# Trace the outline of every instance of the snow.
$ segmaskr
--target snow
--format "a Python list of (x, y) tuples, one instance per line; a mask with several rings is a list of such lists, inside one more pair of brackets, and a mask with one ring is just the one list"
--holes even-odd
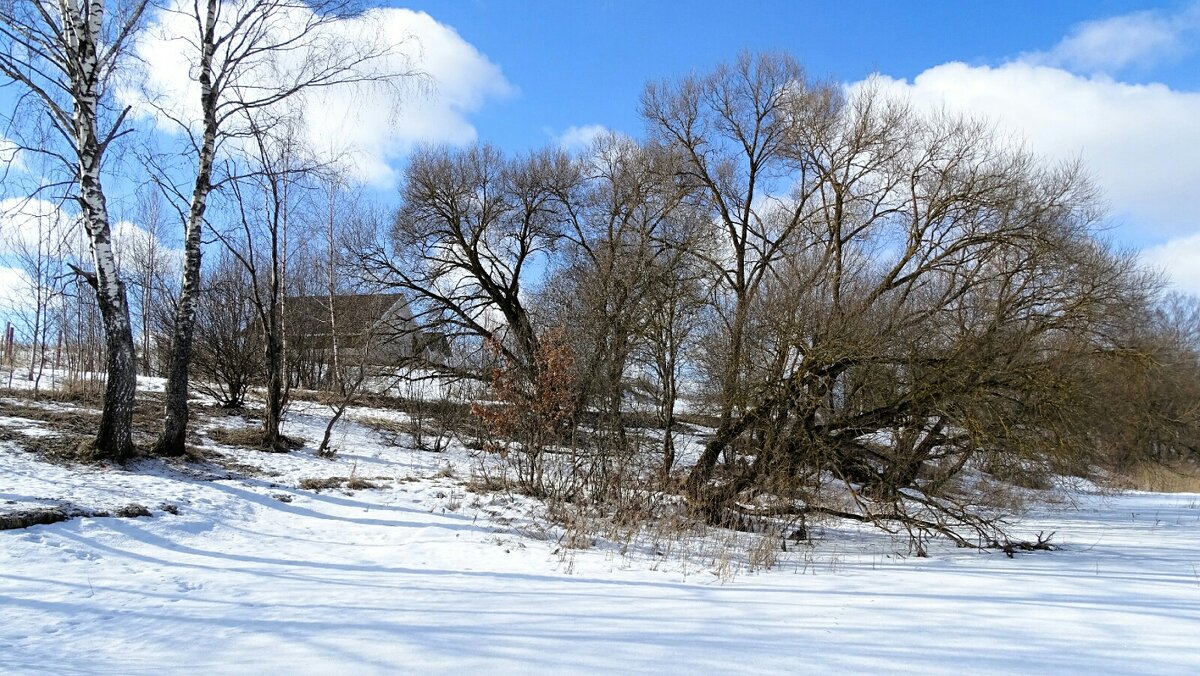
[(40, 437), (53, 436), (53, 432), (45, 429), (40, 426), (37, 421), (23, 418), (6, 416), (0, 416), (0, 426), (12, 428), (21, 433), (33, 437)]
[[(146, 460), (128, 469), (102, 466), (64, 467), (43, 462), (13, 441), (0, 442), (0, 512), (65, 503), (98, 510), (140, 502), (155, 512), (149, 519), (88, 518), (0, 533), (0, 673), (240, 673), (287, 668), (298, 673), (588, 672), (657, 673), (871, 672), (980, 673), (1200, 673), (1200, 494), (1082, 493), (1072, 506), (1041, 504), (1018, 526), (1021, 533), (1053, 532), (1064, 550), (1006, 556), (936, 545), (927, 559), (898, 556), (904, 545), (885, 535), (835, 522), (821, 525), (813, 545), (791, 545), (773, 569), (749, 573), (743, 561), (721, 562), (720, 536), (680, 543), (678, 556), (658, 557), (651, 548), (602, 542), (588, 549), (564, 549), (557, 530), (536, 519), (537, 503), (518, 496), (470, 493), (462, 483), (475, 461), (462, 446), (437, 454), (387, 445), (358, 419), (403, 415), (385, 410), (351, 409), (333, 442), (342, 451), (331, 462), (311, 453), (328, 413), (317, 404), (296, 404), (284, 432), (309, 439), (307, 448), (283, 456), (215, 446), (235, 461), (262, 471)], [(372, 480), (379, 489), (310, 491), (296, 487), (302, 478), (352, 475)], [(27, 434), (50, 434), (38, 421), (4, 416), (0, 425)], [(236, 416), (206, 424), (243, 425)]]

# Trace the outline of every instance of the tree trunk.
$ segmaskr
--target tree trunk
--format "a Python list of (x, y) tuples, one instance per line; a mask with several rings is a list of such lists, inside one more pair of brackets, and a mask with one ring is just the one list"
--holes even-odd
[(172, 348), (167, 371), (168, 379), (165, 390), (165, 411), (163, 429), (155, 448), (155, 455), (175, 456), (184, 454), (189, 415), (188, 402), (189, 368), (191, 360), (195, 321), (196, 301), (200, 286), (202, 254), (201, 235), (208, 196), (212, 189), (211, 177), (217, 137), (216, 98), (212, 85), (213, 36), (216, 22), (216, 1), (209, 0), (200, 70), (201, 102), (205, 120), (204, 134), (198, 160), (198, 166), (185, 233), (185, 257), (181, 288), (173, 329)]
[(136, 357), (125, 285), (119, 278), (111, 241), (111, 231), (105, 196), (101, 184), (100, 172), (104, 145), (97, 136), (98, 102), (97, 51), (99, 47), (99, 16), (86, 21), (80, 16), (72, 18), (79, 23), (80, 71), (73, 76), (75, 106), (74, 129), (79, 162), (79, 201), (83, 215), (83, 224), (88, 234), (95, 272), (89, 279), (95, 291), (105, 331), (107, 379), (99, 429), (92, 446), (94, 458), (124, 461), (134, 453), (131, 428), (136, 389)]
[(264, 446), (274, 449), (282, 446), (284, 441), (281, 431), (282, 418), (287, 392), (285, 354), (286, 348), (283, 318), (283, 304), (281, 282), (282, 274), (277, 239), (273, 240), (273, 257), (269, 306), (269, 317), (265, 344), (266, 354), (267, 378), (266, 409), (264, 421)]
[(284, 348), (277, 331), (271, 331), (266, 340), (267, 384), (263, 445), (272, 449), (281, 446), (283, 439), (280, 431), (284, 404)]
[(195, 322), (196, 303), (201, 279), (201, 235), (207, 195), (211, 188), (208, 180), (211, 169), (211, 145), (207, 145), (201, 173), (197, 178), (186, 231), (184, 268), (179, 299), (173, 329), (172, 348), (167, 370), (168, 379), (165, 390), (165, 411), (163, 429), (154, 451), (156, 455), (172, 456), (184, 454), (189, 415), (188, 402), (189, 368), (191, 359)]
[[(37, 357), (37, 351), (38, 339), (43, 308), (40, 291), (41, 289), (41, 280), (40, 276), (36, 283), (35, 313), (34, 315), (32, 347), (28, 367), (27, 380), (31, 382), (34, 380), (34, 375)], [(34, 387), (34, 393), (36, 394), (38, 388)]]
[(344, 396), (335, 409), (333, 415), (327, 424), (325, 428), (321, 442), (317, 450), (317, 455), (323, 457), (333, 457), (333, 454), (329, 450), (332, 434), (332, 430), (343, 415), (350, 402), (350, 397)]
[(117, 278), (115, 261), (111, 247), (105, 200), (98, 188), (98, 162), (95, 172), (84, 172), (81, 188), (81, 200), (85, 206), (85, 224), (91, 236), (93, 259), (96, 271), (92, 280), (105, 331), (107, 378), (100, 423), (92, 451), (94, 458), (123, 461), (132, 456), (134, 451), (131, 428), (136, 389), (136, 358), (125, 285)]
[(739, 383), (743, 348), (743, 330), (748, 302), (739, 298), (731, 331), (729, 363), (727, 365), (722, 390), (721, 412), (718, 428), (714, 437), (707, 445), (689, 474), (687, 481), (687, 492), (689, 499), (703, 503), (705, 493), (722, 452), (728, 448), (730, 444), (746, 427), (745, 421), (747, 416), (735, 421), (734, 417), (735, 409), (741, 408)]
[[(107, 379), (104, 397), (104, 403), (98, 432), (94, 445), (94, 457), (122, 461), (132, 456), (134, 451), (132, 436), (132, 418), (135, 401), (136, 385), (136, 361), (133, 338), (128, 314), (113, 308), (105, 312), (107, 360)], [(120, 285), (120, 296), (124, 300), (124, 286)]]
[(198, 211), (194, 203), (188, 223), (183, 276), (173, 329), (172, 348), (167, 369), (167, 381), (165, 389), (165, 410), (163, 428), (154, 450), (155, 455), (166, 456), (177, 456), (184, 454), (187, 428), (189, 418), (188, 399), (189, 369), (194, 331), (196, 297), (199, 291), (201, 258), (199, 237), (203, 211), (203, 205)]
[(676, 455), (673, 433), (673, 429), (675, 425), (675, 409), (678, 396), (675, 372), (675, 360), (673, 356), (667, 360), (664, 372), (668, 375), (664, 378), (663, 387), (663, 397), (661, 406), (663, 426), (662, 473), (664, 481), (668, 479), (674, 467)]
[[(275, 449), (281, 446), (284, 440), (280, 431), (286, 394), (285, 352), (286, 348), (283, 315), (283, 274), (279, 229), (272, 228), (271, 269), (265, 331), (265, 352), (267, 372), (267, 387), (263, 445), (268, 448)], [(276, 217), (280, 210), (277, 206)]]

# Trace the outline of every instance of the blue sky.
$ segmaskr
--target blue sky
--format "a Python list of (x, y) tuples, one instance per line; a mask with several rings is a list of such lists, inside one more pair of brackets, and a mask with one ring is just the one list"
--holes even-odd
[[(572, 126), (597, 123), (632, 135), (642, 128), (635, 111), (644, 82), (709, 68), (743, 50), (787, 50), (816, 77), (854, 82), (875, 71), (909, 80), (930, 67), (955, 60), (974, 65), (996, 65), (1028, 52), (1050, 49), (1077, 25), (1085, 21), (1155, 9), (1169, 13), (1183, 11), (1187, 4), (1103, 0), (1092, 2), (755, 2), (712, 1), (670, 2), (607, 0), (597, 2), (467, 0), (459, 1), (408, 2), (396, 5), (422, 11), (452, 28), (499, 66), (517, 91), (506, 99), (492, 102), (472, 117), (480, 137), (512, 150), (547, 142), (550, 135)], [(1200, 80), (1196, 58), (1174, 58), (1145, 67), (1122, 68), (1120, 79), (1133, 82), (1163, 82), (1175, 88), (1196, 90)]]
[[(1166, 270), (1177, 287), (1200, 294), (1200, 202), (1193, 197), (1200, 185), (1200, 0), (1150, 3), (1115, 0), (1084, 2), (858, 2), (581, 0), (432, 0), (398, 3), (360, 20), (377, 22), (403, 48), (397, 66), (414, 64), (429, 76), (432, 89), (398, 98), (362, 91), (324, 90), (304, 103), (308, 140), (333, 152), (354, 154), (354, 173), (386, 208), (396, 205), (397, 184), (409, 151), (418, 143), (465, 144), (483, 140), (515, 153), (553, 143), (577, 147), (603, 128), (640, 137), (639, 98), (645, 82), (707, 70), (743, 51), (784, 50), (805, 65), (812, 77), (852, 85), (873, 74), (918, 105), (983, 116), (1051, 161), (1082, 157), (1108, 201), (1112, 240), (1140, 251), (1147, 262)], [(160, 15), (151, 14), (152, 29), (138, 45), (156, 99), (186, 118), (196, 96), (187, 61)], [(113, 161), (108, 182), (114, 193), (131, 194), (137, 168)], [(131, 198), (113, 198), (114, 219), (133, 219)], [(152, 113), (140, 110), (133, 120), (155, 136)], [(36, 184), (38, 177), (27, 167), (8, 177), (12, 194), (15, 176)], [(0, 107), (8, 107), (13, 89), (0, 90)], [(0, 126), (0, 157), (7, 142)], [(349, 25), (341, 35), (354, 35), (359, 28)]]
[(1138, 2), (1118, 0), (1083, 2), (719, 2), (551, 1), (432, 1), (403, 3), (451, 28), (496, 67), (508, 85), (504, 94), (489, 96), (463, 113), (479, 138), (514, 152), (558, 141), (565, 132), (577, 138), (601, 127), (639, 136), (643, 126), (636, 113), (644, 82), (704, 70), (745, 50), (787, 50), (814, 76), (852, 85), (876, 72), (921, 104), (985, 116), (1025, 141), (1034, 152), (1054, 160), (1082, 156), (1108, 200), (1112, 238), (1123, 246), (1141, 249), (1147, 261), (1168, 271), (1177, 287), (1200, 293), (1200, 209), (1191, 198), (1200, 176), (1200, 2)]

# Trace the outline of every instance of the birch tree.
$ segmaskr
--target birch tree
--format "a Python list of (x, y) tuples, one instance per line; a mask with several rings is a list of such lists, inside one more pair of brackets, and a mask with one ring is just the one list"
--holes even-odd
[(201, 235), (210, 193), (232, 177), (216, 171), (222, 148), (254, 135), (245, 122), (259, 111), (273, 110), (309, 90), (366, 83), (389, 85), (412, 72), (390, 69), (396, 48), (378, 35), (357, 34), (350, 39), (335, 30), (337, 23), (362, 14), (358, 4), (350, 0), (318, 0), (309, 3), (292, 0), (200, 0), (193, 2), (172, 1), (162, 9), (158, 24), (167, 43), (178, 45), (189, 53), (189, 75), (195, 82), (199, 121), (182, 116), (150, 98), (157, 117), (168, 119), (186, 131), (189, 142), (186, 154), (195, 160), (195, 172), (190, 187), (173, 187), (176, 196), (187, 203), (184, 231), (184, 262), (168, 367), (164, 426), (154, 452), (161, 455), (182, 455), (188, 419), (188, 380), (202, 262)]
[(119, 278), (113, 249), (108, 207), (102, 179), (103, 162), (114, 141), (128, 131), (126, 121), (129, 109), (113, 109), (110, 93), (113, 76), (122, 65), (122, 56), (140, 24), (147, 2), (143, 0), (57, 0), (18, 0), (0, 4), (0, 74), (27, 93), (21, 100), (36, 109), (61, 140), (63, 145), (43, 150), (58, 160), (71, 176), (65, 184), (80, 210), (83, 225), (88, 237), (93, 270), (76, 269), (95, 291), (106, 335), (106, 383), (101, 421), (91, 451), (96, 458), (123, 460), (134, 454), (131, 426), (136, 386), (136, 360), (125, 286)]

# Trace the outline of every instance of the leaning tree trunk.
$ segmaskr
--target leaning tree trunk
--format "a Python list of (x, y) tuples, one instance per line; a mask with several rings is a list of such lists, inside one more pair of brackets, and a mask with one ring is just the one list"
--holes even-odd
[(198, 166), (185, 233), (185, 256), (180, 295), (173, 327), (172, 348), (167, 370), (167, 382), (165, 390), (165, 411), (163, 427), (154, 454), (172, 456), (184, 454), (189, 415), (188, 400), (189, 373), (195, 324), (196, 302), (200, 284), (202, 255), (201, 234), (208, 196), (212, 189), (211, 178), (216, 146), (217, 126), (217, 94), (213, 87), (212, 67), (217, 2), (210, 0), (208, 5), (199, 76), (204, 124), (204, 131), (198, 159)]
[(155, 455), (168, 456), (177, 456), (184, 454), (187, 428), (189, 417), (188, 401), (189, 367), (191, 360), (197, 296), (199, 292), (201, 260), (200, 243), (200, 233), (204, 208), (202, 202), (198, 209), (194, 200), (186, 230), (184, 267), (180, 294), (173, 326), (172, 347), (167, 367), (167, 382), (165, 388), (165, 406), (163, 427), (154, 450)]
[(689, 501), (707, 510), (711, 502), (710, 486), (719, 458), (729, 445), (741, 432), (744, 427), (735, 416), (735, 409), (740, 408), (740, 377), (743, 354), (743, 337), (747, 302), (739, 297), (731, 332), (728, 362), (725, 367), (721, 390), (720, 415), (717, 431), (701, 453), (686, 480), (686, 494)]
[[(185, 441), (189, 416), (188, 401), (189, 367), (191, 360), (197, 298), (199, 291), (201, 268), (201, 256), (200, 237), (208, 185), (207, 176), (197, 178), (195, 193), (186, 230), (184, 270), (173, 330), (172, 350), (168, 364), (163, 428), (154, 451), (156, 455), (171, 456), (182, 455), (185, 451)], [(208, 162), (211, 167), (211, 155)]]

